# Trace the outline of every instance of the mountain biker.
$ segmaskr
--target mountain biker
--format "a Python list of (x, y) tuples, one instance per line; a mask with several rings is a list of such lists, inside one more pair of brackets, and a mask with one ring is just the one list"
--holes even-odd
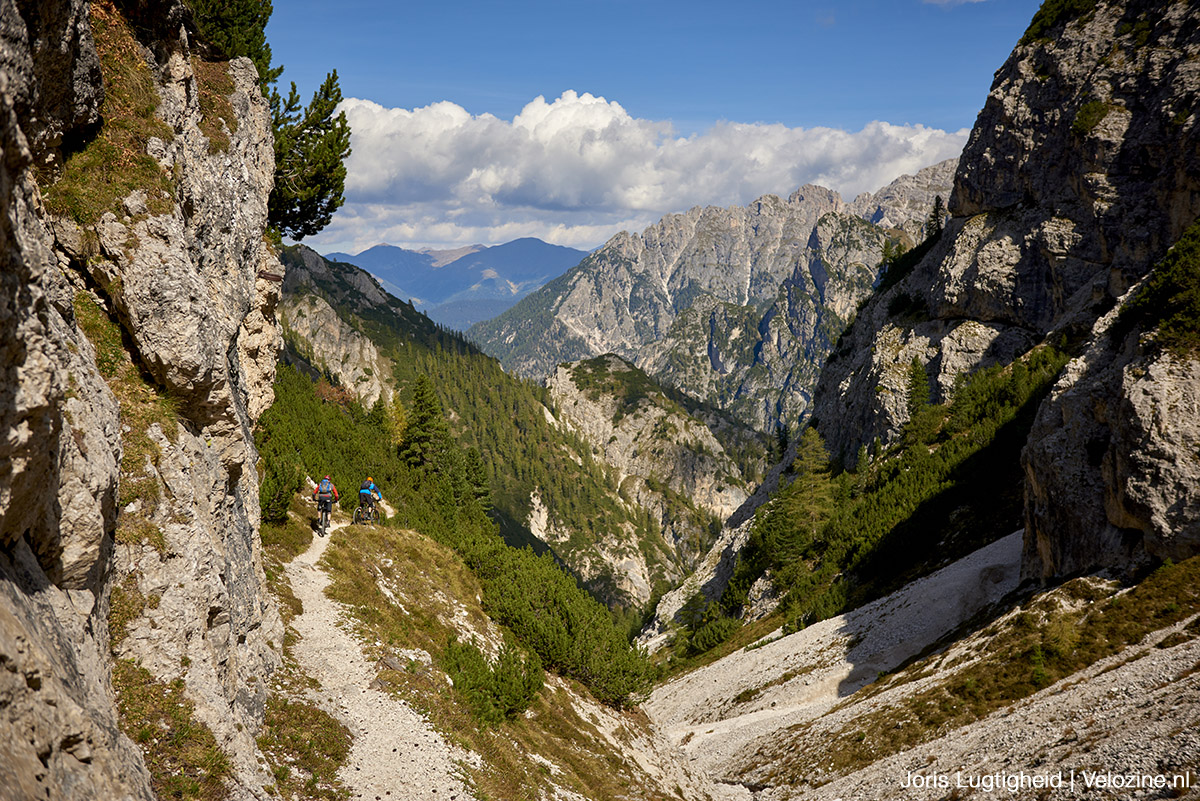
[(317, 503), (319, 512), (331, 513), (333, 502), (339, 498), (338, 490), (332, 481), (329, 475), (325, 475), (323, 479), (313, 488), (313, 498)]
[(369, 511), (374, 511), (376, 497), (380, 502), (383, 498), (378, 488), (374, 483), (372, 478), (369, 475), (364, 482), (360, 485), (359, 496), (359, 502), (360, 506), (364, 507)]

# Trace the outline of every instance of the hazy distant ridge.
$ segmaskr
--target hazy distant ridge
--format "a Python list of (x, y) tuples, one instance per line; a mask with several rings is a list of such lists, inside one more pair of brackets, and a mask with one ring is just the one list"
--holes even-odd
[(422, 309), (430, 318), (449, 327), (463, 329), (501, 313), (525, 296), (577, 264), (588, 253), (577, 249), (549, 244), (535, 238), (522, 238), (497, 246), (473, 245), (452, 250), (412, 250), (385, 244), (376, 245), (355, 255), (340, 252), (326, 253), (326, 259), (353, 264), (372, 273), (391, 291)]

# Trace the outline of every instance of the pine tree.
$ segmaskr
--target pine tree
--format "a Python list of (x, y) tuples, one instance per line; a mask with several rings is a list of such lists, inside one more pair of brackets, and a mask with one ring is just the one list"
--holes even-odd
[(464, 462), (466, 478), (474, 498), (486, 512), (490, 512), (492, 506), (487, 472), (478, 450), (472, 446), (465, 451)]
[(790, 437), (789, 430), (786, 424), (781, 421), (776, 426), (776, 443), (778, 451), (778, 460), (781, 461), (785, 458), (790, 442)]
[(265, 29), (273, 10), (271, 0), (187, 0), (187, 5), (191, 8), (196, 26), (204, 39), (229, 58), (244, 56), (250, 58), (257, 68), (261, 85), (267, 86), (275, 82), (282, 71), (282, 67), (275, 68), (271, 66), (271, 49), (266, 40)]
[(333, 213), (344, 203), (345, 159), (350, 155), (350, 129), (344, 113), (335, 112), (342, 99), (336, 70), (329, 73), (307, 107), (303, 107), (293, 81), (286, 99), (274, 87), (284, 68), (271, 66), (271, 51), (265, 35), (266, 26), (273, 10), (271, 0), (187, 0), (201, 36), (228, 57), (247, 56), (255, 63), (263, 92), (270, 100), (275, 143), (276, 170), (274, 187), (268, 202), (269, 225), (274, 231), (298, 240), (317, 233), (329, 223)]
[(432, 381), (422, 372), (417, 376), (413, 391), (412, 406), (399, 455), (412, 467), (422, 468), (432, 472), (444, 472), (448, 469), (451, 450), (450, 436), (441, 405), (434, 390)]
[(366, 416), (366, 421), (369, 425), (378, 430), (384, 430), (387, 424), (387, 416), (386, 403), (382, 393)]
[(926, 239), (934, 239), (940, 236), (944, 229), (944, 222), (946, 215), (946, 210), (944, 202), (941, 196), (937, 194), (926, 225)]
[(833, 486), (830, 474), (828, 454), (822, 439), (816, 429), (810, 426), (806, 428), (800, 438), (795, 459), (792, 464), (797, 476), (786, 492), (785, 505), (791, 524), (791, 532), (779, 546), (790, 552), (784, 560), (789, 561), (799, 555), (799, 550), (816, 537), (818, 531), (833, 509)]
[(928, 406), (930, 402), (930, 393), (927, 374), (924, 365), (914, 356), (908, 371), (908, 390), (907, 409), (910, 419), (914, 417)]
[(275, 138), (276, 173), (275, 185), (268, 202), (269, 223), (275, 229), (297, 240), (319, 232), (330, 222), (332, 215), (344, 202), (345, 160), (350, 155), (350, 130), (344, 112), (336, 112), (342, 97), (336, 70), (330, 73), (307, 107), (302, 109), (294, 81), (286, 100), (272, 88), (270, 99)]
[(403, 442), (404, 433), (407, 425), (407, 413), (403, 406), (394, 398), (392, 402), (384, 404), (385, 416), (384, 429), (387, 433), (389, 442), (398, 449)]

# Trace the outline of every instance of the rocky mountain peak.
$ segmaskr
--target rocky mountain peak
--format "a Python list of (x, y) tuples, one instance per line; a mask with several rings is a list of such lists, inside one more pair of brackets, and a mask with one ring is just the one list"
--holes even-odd
[(923, 239), (925, 222), (939, 195), (946, 201), (950, 196), (954, 178), (960, 159), (949, 159), (939, 163), (923, 168), (913, 175), (903, 175), (873, 194), (863, 193), (856, 197), (849, 207), (852, 212), (883, 228), (903, 230), (915, 243)]
[(786, 200), (770, 194), (744, 207), (698, 207), (663, 218), (639, 234), (620, 233), (575, 268), (496, 319), (472, 328), (471, 336), (513, 372), (542, 380), (559, 363), (611, 352), (631, 361), (661, 381), (734, 414), (750, 426), (768, 431), (781, 422), (792, 426), (805, 411), (817, 371), (833, 340), (871, 290), (887, 239), (898, 235), (863, 219), (862, 214), (877, 214), (898, 226), (919, 230), (929, 210), (922, 207), (927, 193), (949, 195), (949, 162), (906, 182), (900, 179), (874, 195), (859, 198), (856, 213), (833, 190), (808, 184), (799, 188)]

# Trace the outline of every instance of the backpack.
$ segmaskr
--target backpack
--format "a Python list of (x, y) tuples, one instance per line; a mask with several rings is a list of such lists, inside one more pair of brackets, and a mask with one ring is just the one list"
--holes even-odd
[(364, 481), (360, 487), (360, 493), (365, 492), (370, 492), (372, 487), (372, 482)]
[(332, 496), (332, 485), (331, 481), (323, 479), (318, 487), (318, 497), (322, 500), (329, 500)]

